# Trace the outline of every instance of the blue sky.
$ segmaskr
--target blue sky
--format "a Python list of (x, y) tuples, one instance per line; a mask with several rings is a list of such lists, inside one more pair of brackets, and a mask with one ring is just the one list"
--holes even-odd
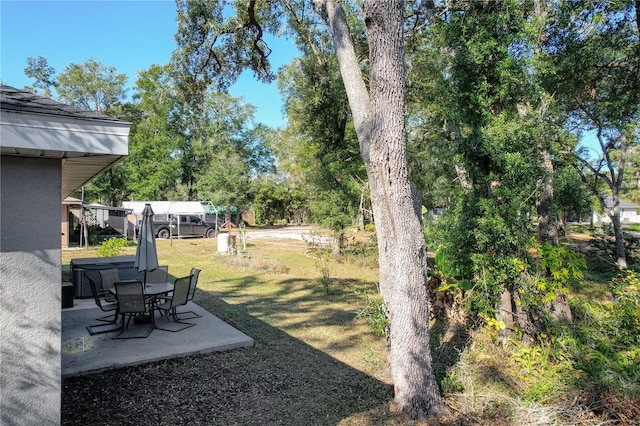
[[(2, 83), (18, 88), (22, 88), (34, 82), (24, 74), (28, 57), (45, 57), (58, 74), (71, 64), (83, 64), (90, 58), (115, 68), (117, 72), (128, 75), (127, 88), (133, 88), (137, 73), (154, 64), (167, 64), (175, 47), (174, 36), (176, 28), (175, 1), (97, 1), (93, 0), (67, 1), (0, 0), (0, 79)], [(268, 85), (256, 82), (250, 72), (246, 72), (230, 90), (232, 96), (240, 97), (257, 108), (255, 121), (275, 127), (284, 125), (280, 96), (275, 82)], [(288, 62), (296, 55), (296, 48), (285, 38), (271, 41), (272, 53), (270, 57), (274, 71)]]

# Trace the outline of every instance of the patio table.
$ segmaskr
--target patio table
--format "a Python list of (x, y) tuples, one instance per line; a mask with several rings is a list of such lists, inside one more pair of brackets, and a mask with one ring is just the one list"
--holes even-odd
[[(143, 289), (145, 297), (150, 303), (150, 317), (153, 329), (155, 327), (155, 300), (160, 296), (168, 294), (174, 290), (174, 284), (169, 282), (165, 282), (163, 283), (148, 283), (143, 286)], [(109, 290), (115, 295), (115, 287)]]

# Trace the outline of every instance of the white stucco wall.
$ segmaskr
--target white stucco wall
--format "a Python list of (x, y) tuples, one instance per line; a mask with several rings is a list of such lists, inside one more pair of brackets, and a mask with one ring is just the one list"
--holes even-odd
[(61, 259), (60, 236), (61, 160), (1, 156), (0, 169), (0, 425), (54, 425), (60, 423), (61, 392), (61, 337)]
[[(640, 223), (640, 215), (638, 215), (636, 209), (632, 208), (633, 209), (620, 209), (620, 219), (622, 223)], [(593, 223), (610, 223), (611, 221), (608, 216), (604, 213), (601, 214), (594, 211), (593, 216)]]

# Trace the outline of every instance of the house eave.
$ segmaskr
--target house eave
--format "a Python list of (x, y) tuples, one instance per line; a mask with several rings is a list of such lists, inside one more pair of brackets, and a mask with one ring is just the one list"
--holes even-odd
[(128, 137), (131, 124), (117, 119), (85, 118), (17, 111), (3, 108), (0, 117), (0, 155), (31, 157), (62, 160), (62, 198), (66, 197), (86, 183), (128, 155)]

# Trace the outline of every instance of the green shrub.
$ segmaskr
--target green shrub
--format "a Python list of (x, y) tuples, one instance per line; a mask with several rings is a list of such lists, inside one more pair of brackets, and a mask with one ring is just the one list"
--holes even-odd
[(549, 346), (531, 345), (523, 344), (519, 342), (513, 342), (514, 346), (511, 357), (518, 367), (518, 375), (522, 385), (521, 394), (526, 400), (545, 403), (556, 400), (571, 385), (575, 375), (571, 361), (564, 358), (560, 352), (554, 352)]
[(453, 371), (447, 376), (443, 377), (440, 383), (441, 389), (444, 394), (449, 393), (459, 393), (464, 391), (464, 385), (460, 381), (455, 371)]
[(344, 260), (345, 261), (354, 263), (360, 266), (366, 266), (374, 268), (378, 268), (378, 257), (377, 240), (374, 235), (364, 241), (348, 240), (345, 245), (341, 250), (341, 255)]
[(557, 340), (574, 359), (577, 367), (588, 375), (591, 381), (605, 388), (614, 388), (626, 393), (634, 394), (640, 392), (640, 277), (632, 271), (623, 271), (611, 281), (610, 286), (614, 299), (611, 303), (602, 303), (595, 301), (574, 301), (571, 307), (574, 314), (575, 324), (571, 331), (566, 330)]
[(640, 277), (632, 271), (627, 270), (622, 272), (611, 281), (611, 290), (614, 296), (615, 300), (608, 319), (611, 332), (615, 333), (615, 337), (619, 344), (627, 346), (632, 345), (640, 345)]
[(100, 257), (107, 257), (118, 256), (122, 255), (123, 248), (129, 245), (129, 241), (125, 238), (111, 238), (106, 240), (101, 243), (99, 248), (97, 251), (97, 255)]
[(306, 252), (307, 256), (314, 259), (315, 265), (321, 274), (321, 276), (318, 281), (320, 282), (326, 295), (331, 295), (331, 286), (332, 282), (330, 270), (331, 258), (332, 252), (331, 248), (324, 243), (324, 237), (321, 233), (315, 232), (311, 232), (306, 242), (309, 248)]
[(562, 246), (554, 246), (546, 243), (537, 248), (540, 258), (539, 273), (528, 277), (528, 280), (521, 280), (518, 288), (520, 300), (524, 309), (537, 311), (541, 313), (547, 311), (546, 306), (557, 298), (559, 294), (567, 295), (569, 286), (577, 288), (584, 279), (584, 271), (586, 267), (586, 261), (581, 255)]

